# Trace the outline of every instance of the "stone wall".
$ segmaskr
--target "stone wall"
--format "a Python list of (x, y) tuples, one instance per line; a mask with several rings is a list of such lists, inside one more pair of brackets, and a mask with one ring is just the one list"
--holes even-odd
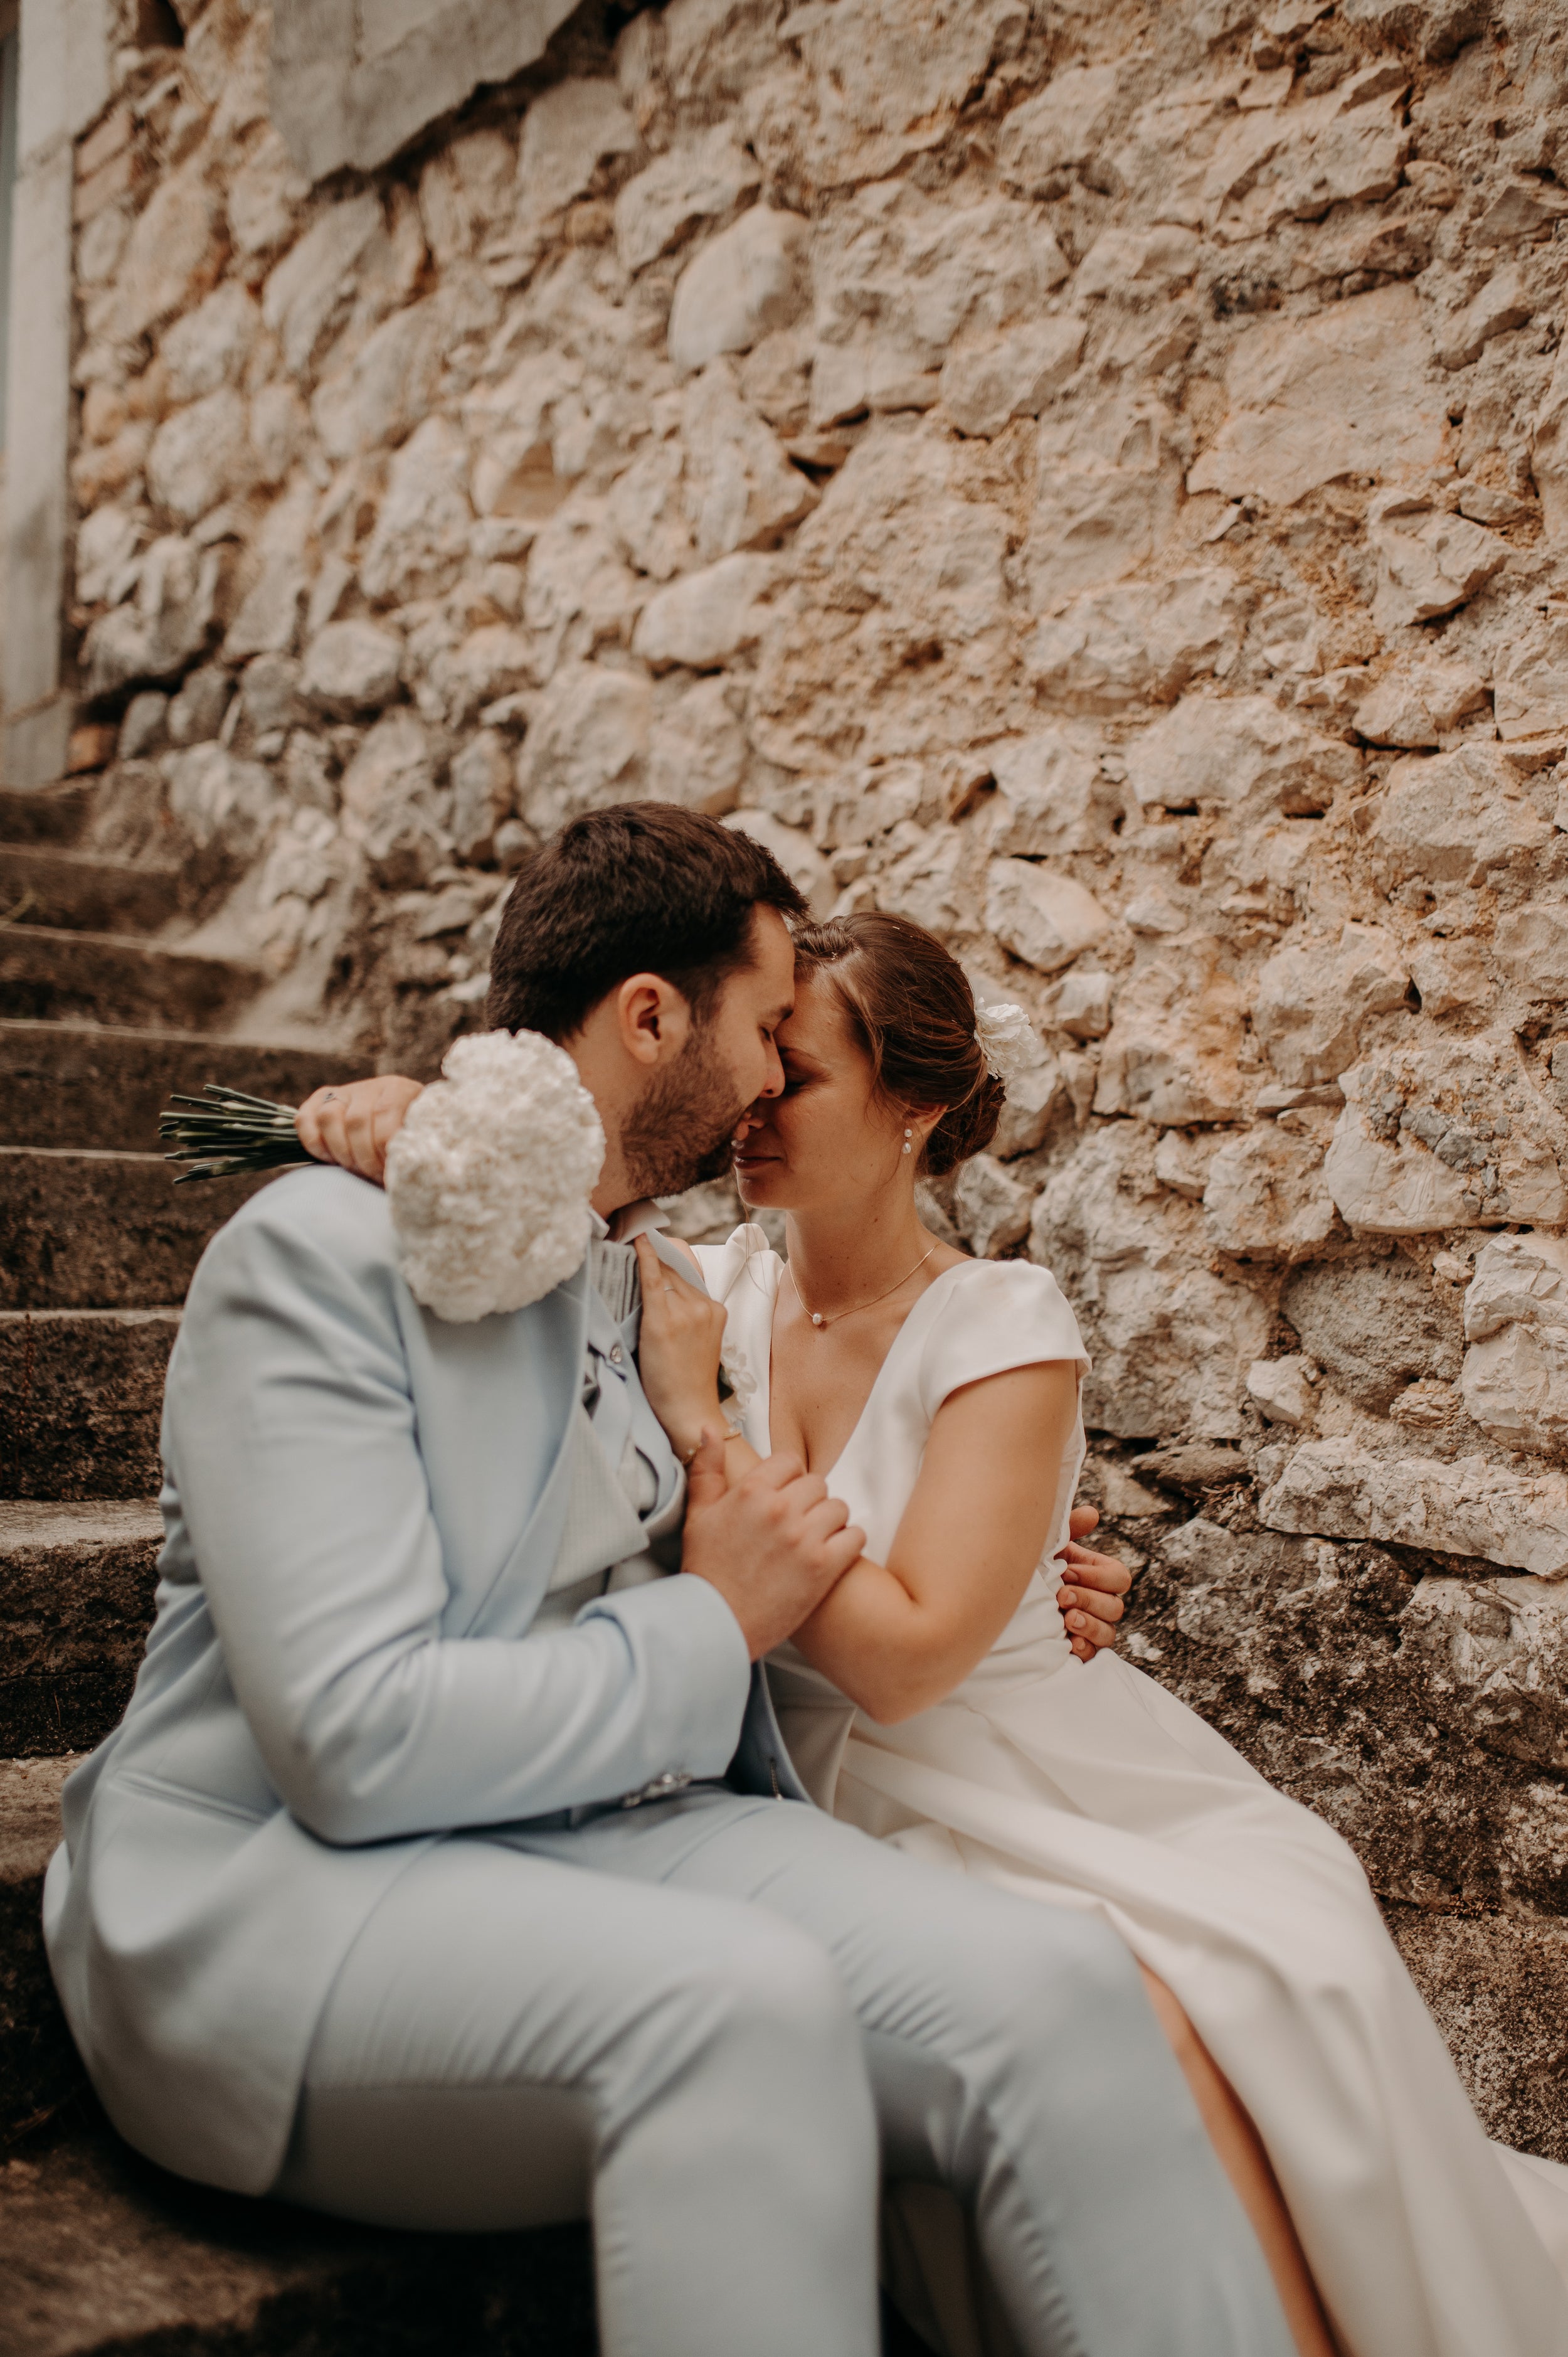
[(1568, 253), (1568, 10), (1560, 0), (674, 0), (661, 12), (580, 7), (539, 57), (370, 174), (324, 166), (269, 116), (269, 15), (239, 0), (180, 0), (184, 48), (121, 49), (116, 95), (77, 148), (76, 652), (82, 700), (115, 748), (102, 823), (120, 843), (181, 846), (196, 924), (275, 975), (268, 1018), (331, 1024), (422, 1070), (479, 1009), (497, 905), (527, 848), (572, 813), (637, 794), (686, 802), (761, 834), (822, 909), (886, 907), (918, 917), (1039, 1023), (1038, 1063), (996, 1146), (946, 1189), (943, 1209), (976, 1250), (1048, 1261), (1077, 1304), (1093, 1353), (1091, 1486), (1144, 1574), (1131, 1650), (1355, 1841), (1498, 2128), (1568, 2158), (1556, 2018), (1568, 1999), (1568, 361), (1559, 361)]

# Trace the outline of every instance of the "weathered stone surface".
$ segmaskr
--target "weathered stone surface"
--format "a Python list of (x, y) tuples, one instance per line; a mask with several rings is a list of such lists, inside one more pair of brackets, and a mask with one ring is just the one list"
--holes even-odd
[(1311, 1422), (1316, 1404), (1312, 1364), (1302, 1353), (1291, 1353), (1278, 1359), (1255, 1361), (1247, 1373), (1247, 1394), (1269, 1422), (1298, 1429)]
[(1129, 1437), (1186, 1432), (1211, 1439), (1238, 1437), (1246, 1369), (1264, 1350), (1269, 1313), (1253, 1296), (1212, 1275), (1199, 1211), (1172, 1197), (1155, 1181), (1145, 1131), (1122, 1124), (1096, 1131), (1054, 1178), (1039, 1200), (1030, 1229), (1029, 1257), (1051, 1268), (1075, 1307), (1093, 1363), (1084, 1392), (1084, 1414), (1091, 1427)]
[(1412, 1261), (1398, 1253), (1385, 1257), (1337, 1260), (1292, 1273), (1281, 1297), (1282, 1313), (1335, 1387), (1369, 1413), (1385, 1413), (1407, 1384), (1434, 1380), (1450, 1381), (1458, 1376), (1462, 1339), (1455, 1313), (1438, 1298), (1426, 1275)]
[(993, 436), (1015, 416), (1037, 416), (1052, 396), (1069, 378), (1079, 360), (1087, 332), (1085, 323), (1069, 313), (1020, 326), (988, 340), (953, 346), (943, 363), (939, 382), (939, 395), (949, 415), (965, 435)]
[(155, 436), (147, 458), (148, 487), (156, 502), (180, 522), (192, 523), (230, 493), (244, 487), (251, 468), (247, 407), (238, 393), (226, 386), (171, 414)]
[(698, 558), (706, 563), (739, 548), (769, 544), (816, 505), (816, 495), (808, 479), (789, 463), (776, 436), (742, 398), (727, 361), (715, 359), (687, 387), (682, 405), (682, 429), (685, 444), (684, 504), (687, 522)]
[(1179, 479), (1171, 446), (1172, 419), (1159, 402), (1118, 392), (1067, 422), (1042, 417), (1037, 440), (1036, 499), (1025, 558), (1036, 611), (1056, 607), (1079, 592), (1116, 582), (1136, 572), (1160, 549), (1173, 526), (1179, 495)]
[(585, 811), (641, 797), (651, 716), (651, 691), (643, 675), (586, 663), (564, 666), (546, 691), (526, 737), (518, 766), (517, 806), (541, 835)]
[(1448, 323), (1437, 338), (1437, 356), (1445, 367), (1457, 370), (1470, 365), (1495, 336), (1527, 323), (1533, 314), (1534, 304), (1520, 270), (1511, 264), (1496, 272)]
[(172, 326), (159, 345), (167, 396), (171, 405), (195, 402), (239, 381), (262, 325), (258, 306), (244, 285), (230, 279)]
[(1515, 640), (1503, 651), (1496, 672), (1495, 698), (1498, 732), (1506, 742), (1568, 730), (1568, 630), (1561, 614), (1550, 612), (1541, 619), (1532, 616)]
[(748, 745), (737, 711), (740, 695), (725, 679), (712, 677), (696, 682), (658, 716), (650, 731), (647, 776), (650, 797), (721, 816), (735, 808), (747, 765)]
[(622, 188), (615, 202), (616, 249), (625, 268), (635, 273), (676, 244), (706, 218), (722, 217), (759, 185), (760, 172), (755, 157), (738, 144), (731, 125), (722, 123), (690, 145), (671, 149)]
[(1293, 1263), (1312, 1257), (1327, 1242), (1335, 1224), (1334, 1207), (1322, 1179), (1323, 1151), (1308, 1138), (1289, 1135), (1270, 1123), (1223, 1145), (1211, 1158), (1202, 1200), (1208, 1235), (1218, 1250), (1244, 1258)]
[(1373, 745), (1412, 749), (1436, 749), (1442, 737), (1467, 714), (1485, 705), (1487, 693), (1481, 679), (1467, 665), (1436, 661), (1401, 663), (1385, 674), (1354, 710), (1353, 724), (1358, 733)]
[(1559, 1157), (1568, 1157), (1568, 1128), (1537, 1087), (1513, 1040), (1483, 1035), (1438, 1048), (1400, 1048), (1348, 1070), (1339, 1079), (1347, 1102), (1326, 1158), (1325, 1174), (1335, 1202), (1349, 1226), (1379, 1233), (1412, 1235), (1449, 1228), (1520, 1221), (1553, 1226), (1568, 1223), (1568, 1186)]
[[(986, 363), (964, 355), (995, 350), (998, 332), (1015, 321), (1029, 323), (997, 362), (1019, 404), (1048, 393), (1069, 368), (1083, 338), (1080, 322), (1039, 318), (1051, 290), (1069, 275), (1065, 259), (1026, 207), (995, 198), (954, 211), (899, 180), (863, 188), (817, 242), (813, 255), (815, 352), (810, 404), (813, 424), (829, 425), (864, 410), (926, 407), (950, 392), (967, 414), (994, 415), (1001, 393), (983, 381)], [(967, 431), (995, 431), (1015, 410), (1012, 399), (992, 425), (972, 422)]]
[(638, 152), (638, 133), (616, 84), (608, 80), (573, 76), (542, 91), (524, 115), (518, 161), (518, 199), (522, 214), (542, 217), (553, 214), (588, 192), (602, 163)]
[(1480, 884), (1490, 868), (1527, 867), (1551, 837), (1552, 828), (1523, 795), (1520, 775), (1496, 747), (1477, 743), (1430, 758), (1414, 757), (1396, 762), (1389, 773), (1372, 834), (1391, 884), (1417, 877), (1432, 883)]
[(1528, 1232), (1491, 1238), (1478, 1254), (1463, 1308), (1466, 1348), (1461, 1382), (1466, 1408), (1475, 1422), (1503, 1445), (1559, 1457), (1568, 1442), (1568, 1243), (1561, 1236)]
[[(1243, 601), (1233, 576), (1217, 568), (1193, 568), (1160, 584), (1139, 582), (1083, 593), (1059, 615), (1042, 621), (1026, 647), (1026, 663), (1032, 679), (1053, 702), (1088, 713), (1118, 713), (1132, 705), (1169, 703), (1196, 678), (1214, 672), (1239, 651), (1244, 621)], [(1058, 576), (1054, 564), (1036, 576), (1043, 590)]]
[(1444, 452), (1445, 397), (1430, 377), (1424, 324), (1417, 298), (1406, 286), (1391, 286), (1338, 303), (1305, 322), (1266, 321), (1248, 330), (1234, 348), (1226, 380), (1232, 411), (1213, 443), (1188, 472), (1188, 488), (1292, 504), (1317, 486), (1348, 475), (1400, 477), (1439, 463)]
[(1027, 197), (1060, 195), (1066, 175), (1088, 160), (1114, 124), (1120, 74), (1115, 65), (1070, 68), (1055, 75), (1045, 91), (1012, 110), (1004, 121), (997, 140), (997, 165), (1004, 185)]
[(677, 664), (698, 670), (716, 667), (758, 636), (764, 624), (756, 603), (771, 585), (777, 566), (767, 555), (733, 554), (658, 592), (644, 606), (632, 638), (633, 651), (656, 668)]
[(1554, 1580), (1568, 1573), (1568, 1480), (1555, 1474), (1520, 1475), (1477, 1455), (1452, 1461), (1420, 1457), (1380, 1458), (1348, 1438), (1303, 1443), (1259, 1501), (1259, 1516), (1269, 1529), (1349, 1539), (1375, 1539), (1484, 1560)]
[(1232, 1120), (1242, 1109), (1243, 1091), (1237, 1062), (1241, 1036), (1242, 997), (1234, 977), (1225, 970), (1216, 941), (1207, 935), (1167, 943), (1122, 986), (1101, 1054), (1093, 1105), (1099, 1114), (1128, 1114), (1162, 1126)]
[(279, 339), (285, 366), (295, 376), (306, 377), (327, 339), (344, 316), (356, 292), (355, 267), (382, 225), (381, 206), (375, 195), (365, 191), (325, 210), (268, 276), (261, 303), (265, 325)]
[(998, 797), (991, 825), (991, 845), (998, 854), (1040, 858), (1097, 848), (1113, 840), (1113, 821), (1120, 812), (1120, 797), (1093, 754), (1083, 751), (1057, 731), (1046, 731), (1003, 741), (988, 749)]
[(1491, 952), (1498, 967), (1527, 998), (1555, 1003), (1568, 995), (1568, 899), (1544, 896), (1508, 913), (1498, 923)]
[(1385, 494), (1373, 502), (1370, 517), (1372, 538), (1380, 560), (1380, 584), (1371, 611), (1378, 629), (1387, 631), (1448, 613), (1470, 598), (1506, 563), (1509, 544), (1478, 523), (1432, 507), (1428, 501), (1403, 490)]
[(1191, 695), (1134, 741), (1127, 755), (1128, 780), (1140, 803), (1175, 809), (1221, 805), (1260, 815), (1272, 812), (1299, 815), (1328, 809), (1337, 790), (1354, 783), (1360, 770), (1354, 750), (1336, 739), (1322, 736), (1262, 695), (1229, 698)]
[(402, 891), (423, 887), (452, 850), (446, 823), (449, 813), (449, 795), (439, 787), (429, 734), (417, 716), (405, 708), (394, 708), (377, 721), (365, 737), (341, 781), (341, 796), (346, 833), (361, 844), (373, 877), (388, 890)]
[(427, 417), (396, 455), (375, 528), (360, 569), (361, 582), (369, 597), (399, 601), (444, 589), (453, 580), (467, 551), (473, 516), (467, 498), (468, 452), (461, 433), (446, 418)]
[(164, 757), (169, 813), (198, 851), (220, 842), (231, 858), (241, 862), (254, 855), (283, 802), (274, 774), (261, 763), (238, 760), (217, 743), (204, 742)]
[(722, 354), (746, 351), (768, 331), (789, 324), (803, 307), (806, 224), (798, 215), (759, 204), (702, 249), (681, 275), (671, 313), (668, 340), (671, 362), (682, 372), (693, 371)]
[(336, 717), (349, 718), (381, 708), (397, 694), (403, 654), (402, 641), (393, 633), (365, 619), (327, 623), (306, 647), (300, 683), (302, 693), (321, 710)]
[(1440, 1675), (1464, 1696), (1470, 1717), (1489, 1748), (1543, 1769), (1560, 1770), (1568, 1761), (1568, 1595), (1552, 1586), (1527, 1579), (1428, 1577), (1420, 1581), (1402, 1618), (1409, 1639), (1431, 1657)]
[(1357, 1060), (1362, 1026), (1369, 1017), (1396, 1010), (1408, 1000), (1409, 974), (1393, 937), (1380, 928), (1347, 923), (1336, 945), (1309, 938), (1294, 940), (1270, 959), (1259, 974), (1251, 1025), (1282, 1082), (1308, 1087), (1335, 1078)]
[(1104, 936), (1111, 919), (1089, 891), (1071, 877), (1056, 874), (1021, 859), (994, 859), (988, 867), (984, 914), (987, 928), (1011, 952), (1041, 973), (1055, 973)]
[(1035, 1201), (1033, 1191), (1019, 1183), (999, 1160), (980, 1153), (962, 1165), (954, 1189), (954, 1211), (957, 1222), (977, 1257), (994, 1258), (1022, 1241), (1027, 1232)]
[(514, 782), (514, 766), (499, 731), (482, 728), (475, 733), (454, 758), (449, 770), (452, 793), (450, 822), (454, 847), (459, 858), (471, 861), (489, 857), (496, 829), (510, 813)]
[(220, 563), (220, 552), (174, 534), (156, 539), (140, 562), (134, 603), (121, 604), (90, 626), (82, 649), (90, 694), (103, 695), (138, 679), (164, 680), (178, 673), (203, 647), (214, 622)]

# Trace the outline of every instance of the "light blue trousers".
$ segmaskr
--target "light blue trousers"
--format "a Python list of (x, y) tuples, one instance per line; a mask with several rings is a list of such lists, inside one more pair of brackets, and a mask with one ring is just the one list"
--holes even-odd
[(417, 1860), (382, 1900), (345, 1962), (318, 2024), (279, 2195), (333, 2213), (400, 2227), (496, 2231), (592, 2215), (605, 2357), (876, 2357), (875, 2263), (879, 2171), (946, 2184), (967, 2208), (1017, 2341), (1029, 2357), (1290, 2357), (1291, 2344), (1262, 2260), (1122, 1943), (1099, 1922), (931, 1870), (802, 1805), (703, 1791), (553, 1835), (512, 1829), (452, 1837)]

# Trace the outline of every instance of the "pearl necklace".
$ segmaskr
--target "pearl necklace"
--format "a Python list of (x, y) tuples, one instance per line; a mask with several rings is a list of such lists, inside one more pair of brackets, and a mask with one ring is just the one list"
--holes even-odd
[(934, 1243), (918, 1263), (905, 1275), (876, 1297), (830, 1316), (810, 1310), (801, 1295), (791, 1265), (789, 1274), (800, 1305), (814, 1329), (824, 1331), (832, 1325), (880, 1302), (910, 1280), (934, 1254), (939, 1247), (939, 1243)]

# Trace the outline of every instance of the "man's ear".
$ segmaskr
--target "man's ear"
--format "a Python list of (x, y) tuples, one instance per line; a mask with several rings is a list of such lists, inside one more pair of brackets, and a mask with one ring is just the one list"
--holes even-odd
[(615, 993), (615, 1010), (620, 1044), (632, 1060), (650, 1068), (671, 1061), (683, 1050), (692, 1033), (691, 1008), (684, 996), (665, 979), (650, 972), (628, 977)]

